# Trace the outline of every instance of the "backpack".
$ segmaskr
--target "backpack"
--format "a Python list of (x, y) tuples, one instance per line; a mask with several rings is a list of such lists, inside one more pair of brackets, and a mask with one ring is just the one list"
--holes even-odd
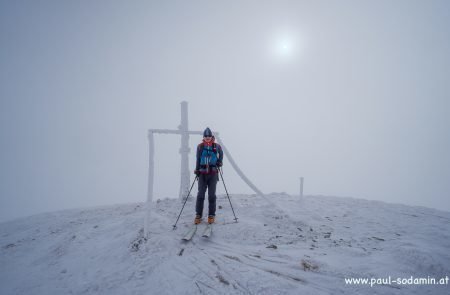
[(200, 164), (201, 165), (216, 166), (217, 160), (218, 162), (217, 151), (217, 144), (215, 143), (214, 142), (210, 149), (204, 145), (206, 144), (202, 144), (202, 150)]

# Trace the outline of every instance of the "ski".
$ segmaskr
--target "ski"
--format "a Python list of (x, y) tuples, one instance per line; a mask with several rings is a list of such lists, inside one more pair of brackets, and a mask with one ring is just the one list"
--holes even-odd
[(208, 224), (205, 229), (202, 235), (202, 237), (207, 238), (209, 238), (211, 236), (212, 232), (212, 224)]
[(182, 240), (186, 241), (190, 241), (196, 232), (197, 230), (197, 225), (195, 225), (191, 228), (190, 228), (188, 232), (183, 236)]

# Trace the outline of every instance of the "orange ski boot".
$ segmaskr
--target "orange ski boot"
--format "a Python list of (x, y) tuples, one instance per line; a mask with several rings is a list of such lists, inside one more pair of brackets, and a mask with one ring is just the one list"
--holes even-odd
[(195, 225), (196, 223), (196, 225), (201, 223), (202, 221), (202, 219), (200, 215), (196, 215), (194, 222)]

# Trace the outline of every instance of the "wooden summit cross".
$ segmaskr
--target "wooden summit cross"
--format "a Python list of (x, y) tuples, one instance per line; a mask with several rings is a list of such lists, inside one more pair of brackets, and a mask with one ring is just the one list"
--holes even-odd
[[(190, 150), (189, 145), (189, 135), (203, 135), (203, 131), (189, 131), (188, 124), (188, 103), (184, 100), (181, 104), (181, 124), (179, 125), (177, 130), (163, 129), (148, 129), (149, 151), (149, 162), (148, 185), (146, 215), (144, 227), (144, 234), (147, 238), (148, 233), (151, 208), (153, 197), (154, 171), (154, 134), (174, 134), (181, 135), (181, 147), (179, 151), (181, 155), (180, 187), (179, 190), (179, 199), (183, 201), (187, 196), (190, 186), (190, 181), (191, 173), (189, 167), (189, 154)], [(239, 168), (224, 145), (219, 136), (219, 132), (212, 132), (218, 142), (221, 146), (226, 157), (225, 157), (230, 163), (237, 173), (250, 188), (258, 195), (264, 195), (243, 173)]]

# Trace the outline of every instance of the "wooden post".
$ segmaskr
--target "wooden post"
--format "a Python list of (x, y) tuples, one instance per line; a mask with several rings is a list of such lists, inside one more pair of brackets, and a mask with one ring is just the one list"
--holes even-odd
[(189, 144), (189, 136), (188, 129), (189, 131), (188, 122), (188, 103), (184, 100), (181, 104), (181, 123), (178, 129), (179, 129), (181, 136), (181, 147), (179, 151), (181, 155), (181, 165), (179, 199), (183, 202), (185, 197), (186, 199), (190, 184), (189, 156), (190, 151)]
[(247, 178), (237, 165), (231, 156), (231, 155), (221, 140), (218, 134), (219, 133), (214, 133), (215, 136), (218, 142), (221, 146), (224, 153), (227, 159), (240, 177), (257, 195), (264, 196), (264, 194)]
[(150, 224), (149, 225), (152, 206), (153, 196), (154, 171), (154, 136), (152, 131), (148, 131), (149, 149), (149, 164), (148, 183), (147, 200), (145, 209), (146, 209), (145, 215), (144, 230), (144, 237), (148, 237), (148, 235)]
[(300, 177), (300, 199), (303, 199), (303, 191), (304, 177)]

